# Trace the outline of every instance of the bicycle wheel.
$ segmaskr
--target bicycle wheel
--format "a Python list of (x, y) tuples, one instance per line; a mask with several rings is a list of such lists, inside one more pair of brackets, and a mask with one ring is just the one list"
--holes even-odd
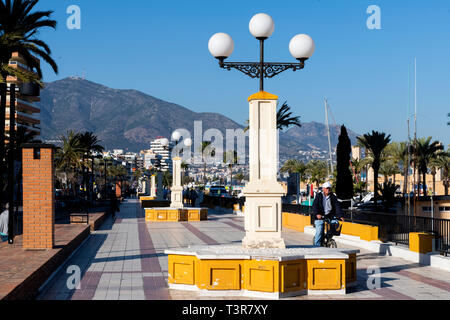
[(335, 240), (332, 239), (328, 241), (327, 246), (327, 247), (332, 248), (337, 248), (337, 244), (336, 244)]

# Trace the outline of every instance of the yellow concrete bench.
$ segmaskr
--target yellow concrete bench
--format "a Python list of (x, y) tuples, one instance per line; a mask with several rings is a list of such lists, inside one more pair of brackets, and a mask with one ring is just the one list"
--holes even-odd
[(302, 232), (304, 232), (304, 227), (312, 224), (310, 222), (311, 220), (310, 216), (306, 216), (304, 215), (291, 213), (283, 212), (282, 215), (282, 226), (288, 228)]
[(379, 240), (378, 233), (378, 228), (377, 226), (373, 226), (367, 225), (348, 222), (343, 222), (342, 225), (341, 234), (351, 235), (354, 236), (358, 236), (362, 240), (368, 241)]
[[(356, 236), (360, 237), (361, 240), (371, 241), (374, 240), (379, 240), (378, 233), (378, 226), (373, 226), (367, 225), (348, 222), (341, 222), (342, 225), (341, 234)], [(304, 226), (311, 226), (310, 220), (310, 216), (306, 216), (301, 214), (282, 212), (282, 223), (283, 227), (288, 228), (302, 232), (304, 232)]]

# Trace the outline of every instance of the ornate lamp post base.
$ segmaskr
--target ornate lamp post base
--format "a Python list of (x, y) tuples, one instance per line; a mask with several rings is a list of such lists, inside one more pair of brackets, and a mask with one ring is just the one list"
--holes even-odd
[(250, 177), (249, 182), (243, 190), (246, 200), (245, 225), (246, 235), (242, 242), (243, 248), (285, 248), (285, 243), (281, 236), (281, 211), (282, 207), (281, 198), (284, 194), (284, 189), (277, 180), (278, 162), (278, 135), (276, 119), (276, 106), (278, 97), (272, 94), (261, 91), (249, 97), (249, 149)]

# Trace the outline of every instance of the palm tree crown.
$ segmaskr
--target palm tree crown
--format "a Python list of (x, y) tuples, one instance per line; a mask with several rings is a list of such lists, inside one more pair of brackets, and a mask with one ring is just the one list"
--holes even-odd
[(42, 78), (42, 71), (38, 60), (33, 57), (33, 55), (40, 57), (51, 66), (55, 73), (58, 73), (58, 68), (56, 63), (51, 57), (51, 51), (48, 45), (43, 41), (35, 37), (41, 28), (49, 27), (55, 29), (57, 22), (49, 18), (54, 11), (39, 11), (31, 12), (39, 0), (5, 0), (0, 2), (0, 43), (1, 47), (0, 54), (0, 62), (2, 66), (2, 78), (8, 74), (21, 76), (16, 74), (16, 69), (8, 68), (7, 65), (13, 53), (18, 52), (25, 60), (29, 67), (37, 72), (39, 79), (34, 79), (37, 81)]
[(390, 135), (386, 136), (386, 133), (381, 133), (377, 131), (372, 131), (372, 133), (365, 134), (361, 137), (357, 138), (358, 142), (367, 149), (373, 158), (372, 167), (374, 171), (374, 202), (375, 210), (377, 209), (378, 187), (378, 174), (380, 166), (382, 152), (389, 143), (390, 141)]

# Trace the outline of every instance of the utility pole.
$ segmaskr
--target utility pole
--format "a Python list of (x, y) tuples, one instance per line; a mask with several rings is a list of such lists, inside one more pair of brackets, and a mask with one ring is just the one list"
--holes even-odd
[[(415, 217), (416, 210), (416, 206), (417, 194), (415, 190), (416, 182), (416, 170), (417, 162), (416, 164), (417, 158), (417, 74), (416, 61), (416, 57), (414, 60), (414, 101), (415, 105), (414, 122), (414, 141), (415, 149), (414, 147), (415, 152), (414, 165), (414, 183), (413, 187), (414, 193), (414, 207), (413, 214)], [(417, 191), (420, 196), (420, 190), (417, 181)]]

